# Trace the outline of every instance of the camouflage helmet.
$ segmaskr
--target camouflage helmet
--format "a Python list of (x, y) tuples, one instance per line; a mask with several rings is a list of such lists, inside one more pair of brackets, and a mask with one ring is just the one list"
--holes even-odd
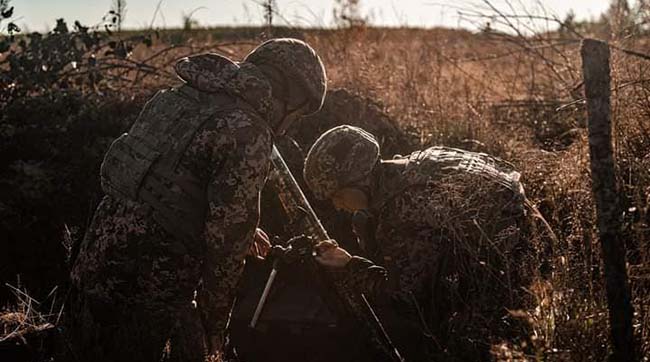
[(331, 198), (335, 192), (364, 179), (371, 173), (380, 157), (380, 146), (373, 135), (360, 128), (347, 125), (343, 125), (331, 129), (320, 136), (315, 142), (309, 151), (304, 164), (303, 175), (306, 182), (316, 197), (323, 200)]
[(326, 72), (321, 60), (313, 48), (301, 40), (289, 38), (279, 38), (266, 41), (255, 49), (245, 57), (244, 62), (248, 62), (258, 66), (263, 65), (270, 66), (286, 77), (290, 85), (298, 84), (299, 88), (294, 94), (307, 95), (307, 104), (304, 110), (304, 115), (310, 114), (319, 110), (323, 103), (327, 86)]

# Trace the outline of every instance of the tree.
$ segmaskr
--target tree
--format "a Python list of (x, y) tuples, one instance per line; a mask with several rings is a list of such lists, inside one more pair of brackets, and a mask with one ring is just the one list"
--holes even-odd
[(618, 38), (623, 37), (631, 33), (635, 32), (635, 18), (631, 8), (627, 0), (612, 0), (609, 7), (602, 17), (602, 21), (606, 24), (609, 34), (614, 38)]
[(335, 24), (340, 27), (356, 27), (363, 26), (367, 23), (367, 19), (361, 15), (361, 11), (360, 0), (335, 0), (335, 6), (333, 11), (334, 19)]
[(572, 8), (567, 13), (565, 17), (560, 26), (560, 32), (561, 34), (566, 36), (566, 35), (570, 34), (571, 30), (575, 29), (576, 27), (576, 15)]
[(109, 13), (113, 15), (112, 22), (116, 27), (117, 31), (120, 32), (122, 28), (123, 21), (126, 15), (126, 0), (113, 0), (111, 10)]
[(270, 29), (273, 25), (273, 17), (274, 11), (277, 11), (277, 4), (275, 0), (265, 0), (263, 4), (265, 25)]
[[(0, 0), (0, 23), (4, 20), (9, 19), (13, 17), (14, 10), (14, 6), (9, 6), (10, 0)], [(10, 21), (7, 25), (5, 30), (0, 26), (0, 31), (6, 30), (11, 37), (15, 33), (20, 32), (20, 28), (13, 22)], [(0, 53), (8, 50), (8, 40), (4, 39), (0, 39)]]
[(636, 5), (634, 10), (639, 30), (644, 32), (648, 30), (648, 25), (650, 25), (650, 0), (637, 0)]

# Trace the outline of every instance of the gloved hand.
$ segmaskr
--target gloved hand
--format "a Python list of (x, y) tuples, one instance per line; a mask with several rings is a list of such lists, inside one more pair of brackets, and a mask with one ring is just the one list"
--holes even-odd
[(335, 240), (326, 240), (317, 244), (314, 248), (316, 254), (314, 258), (320, 264), (326, 267), (337, 269), (344, 268), (352, 258), (350, 254), (345, 250), (339, 247)]

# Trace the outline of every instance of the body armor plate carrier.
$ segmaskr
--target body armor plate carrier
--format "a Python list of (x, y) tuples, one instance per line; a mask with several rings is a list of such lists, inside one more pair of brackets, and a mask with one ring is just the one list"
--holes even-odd
[(181, 240), (199, 240), (203, 229), (207, 206), (205, 185), (197, 176), (187, 172), (183, 174), (176, 172), (176, 168), (182, 157), (197, 131), (209, 120), (225, 112), (237, 109), (238, 103), (234, 98), (224, 95), (202, 93), (188, 86), (183, 86), (178, 88), (159, 92), (145, 106), (142, 112), (128, 133), (124, 133), (112, 143), (101, 165), (101, 182), (103, 190), (112, 197), (142, 202), (152, 208), (154, 219), (166, 230)]

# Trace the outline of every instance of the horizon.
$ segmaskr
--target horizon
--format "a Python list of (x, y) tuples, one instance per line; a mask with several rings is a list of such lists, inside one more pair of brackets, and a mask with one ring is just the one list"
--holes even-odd
[[(150, 28), (182, 28), (183, 17), (189, 14), (199, 27), (254, 27), (264, 25), (263, 11), (257, 0), (186, 0), (182, 2), (167, 0), (126, 0), (126, 11), (122, 29), (134, 30)], [(398, 7), (396, 0), (361, 1), (361, 15), (367, 18), (369, 26), (383, 27), (446, 28), (478, 29), (489, 20), (470, 16), (470, 12), (492, 13), (481, 0), (452, 1), (448, 0), (401, 0)], [(15, 7), (13, 21), (25, 32), (51, 30), (59, 17), (70, 23), (76, 20), (87, 26), (102, 24), (102, 19), (111, 8), (113, 0), (100, 0), (77, 2), (70, 0), (60, 0), (56, 2), (45, 0), (11, 0), (9, 5)], [(335, 26), (333, 14), (334, 1), (301, 0), (276, 0), (278, 12), (274, 25), (304, 28), (329, 28)], [(542, 1), (536, 0), (520, 0), (513, 11), (547, 15), (562, 19), (572, 10), (579, 21), (594, 20), (608, 8), (609, 1), (576, 0), (570, 4), (561, 0)], [(500, 9), (507, 9), (508, 2), (501, 0), (491, 2)], [(540, 26), (549, 29), (552, 24), (537, 21), (533, 26)]]

